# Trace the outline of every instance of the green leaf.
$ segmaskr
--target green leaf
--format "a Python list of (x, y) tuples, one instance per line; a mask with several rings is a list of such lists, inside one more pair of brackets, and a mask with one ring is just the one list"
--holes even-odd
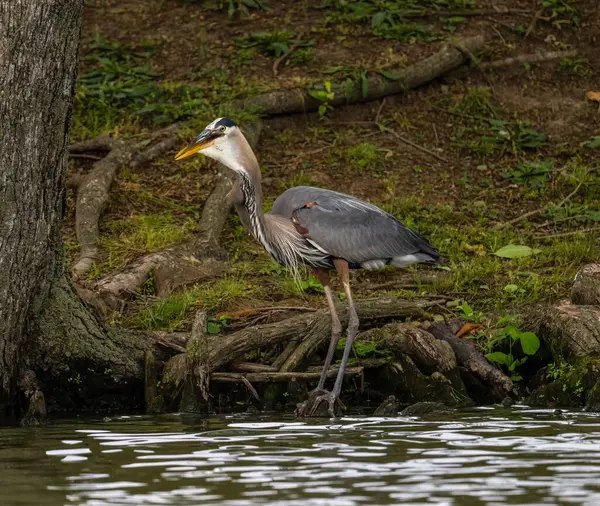
[(519, 338), (523, 351), (527, 355), (533, 355), (539, 350), (540, 346), (540, 342), (538, 337), (532, 332), (521, 332)]
[(308, 90), (309, 95), (318, 100), (322, 102), (326, 101), (327, 99), (327, 94), (325, 91), (321, 90)]
[(509, 359), (508, 355), (502, 352), (493, 352), (485, 355), (485, 357), (489, 362), (494, 363), (502, 364), (508, 366), (509, 366), (509, 364), (508, 359)]
[(518, 285), (513, 284), (509, 284), (505, 286), (504, 286), (503, 290), (507, 292), (512, 293), (516, 292), (519, 288)]
[(515, 374), (511, 376), (511, 379), (514, 381), (519, 381), (523, 379), (523, 377), (521, 375)]
[(363, 98), (367, 98), (368, 90), (368, 81), (367, 77), (365, 73), (361, 73), (361, 89)]
[(468, 317), (469, 317), (473, 316), (474, 312), (471, 306), (465, 301), (463, 301), (461, 305), (461, 311), (462, 309), (464, 315)]
[(217, 334), (221, 331), (221, 327), (217, 324), (213, 322), (208, 322), (207, 325), (207, 332), (210, 334)]
[(524, 245), (519, 245), (509, 244), (509, 245), (502, 247), (493, 254), (499, 257), (512, 259), (526, 257), (534, 255), (542, 251), (538, 249), (534, 249)]
[(600, 147), (600, 136), (596, 136), (591, 140), (587, 141), (582, 144), (585, 147), (593, 149), (599, 149)]
[(325, 81), (324, 84), (326, 90), (329, 94), (331, 91), (331, 82), (329, 81)]
[(402, 79), (406, 76), (401, 75), (397, 75), (392, 72), (385, 70), (382, 69), (377, 71), (378, 73), (386, 79), (393, 81), (397, 81)]
[(324, 116), (327, 111), (327, 106), (323, 104), (319, 106), (318, 111), (319, 116)]
[(371, 22), (372, 28), (376, 28), (382, 25), (386, 18), (387, 14), (385, 11), (380, 11), (373, 15)]

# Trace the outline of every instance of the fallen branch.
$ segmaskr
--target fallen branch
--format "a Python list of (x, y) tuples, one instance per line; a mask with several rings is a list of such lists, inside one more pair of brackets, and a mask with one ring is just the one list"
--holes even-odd
[(111, 187), (118, 169), (128, 163), (133, 167), (144, 165), (174, 146), (177, 141), (177, 125), (173, 125), (160, 132), (167, 138), (148, 149), (144, 149), (139, 145), (108, 137), (102, 136), (74, 145), (70, 147), (71, 153), (78, 156), (84, 151), (108, 151), (107, 155), (95, 162), (91, 171), (77, 182), (76, 219), (76, 232), (80, 248), (79, 256), (72, 269), (73, 276), (77, 280), (84, 278), (89, 271), (93, 263), (98, 257), (99, 220), (109, 201)]
[[(303, 362), (330, 340), (330, 316), (328, 311), (315, 313), (320, 318), (315, 320), (314, 324), (304, 330), (298, 337), (304, 338), (283, 363), (280, 368), (281, 372), (293, 371), (299, 368)], [(380, 307), (375, 307), (372, 301), (361, 301), (360, 305), (356, 305), (362, 329), (374, 318), (376, 312), (380, 312), (378, 319), (393, 319), (407, 316), (411, 313), (416, 317), (421, 316), (424, 308), (434, 306), (437, 301), (428, 301), (415, 304), (405, 301), (398, 300), (382, 302)], [(347, 324), (348, 318), (346, 308), (337, 310), (343, 327)]]
[(477, 349), (471, 341), (458, 338), (452, 330), (445, 324), (435, 323), (427, 328), (428, 332), (438, 339), (448, 342), (454, 351), (458, 364), (463, 367), (486, 384), (496, 399), (501, 401), (506, 397), (512, 395), (514, 386), (512, 380), (499, 369), (489, 363)]
[(573, 57), (577, 55), (577, 50), (571, 50), (569, 51), (557, 51), (541, 53), (521, 55), (504, 59), (481, 63), (477, 66), (482, 69), (491, 69), (509, 66), (516, 64), (532, 64), (546, 62), (569, 57)]
[[(433, 55), (406, 68), (397, 71), (397, 80), (388, 80), (378, 76), (370, 77), (367, 94), (363, 95), (362, 87), (359, 82), (350, 90), (348, 94), (336, 93), (333, 99), (327, 102), (331, 107), (380, 99), (386, 96), (403, 93), (433, 80), (447, 73), (470, 60), (471, 54), (481, 49), (485, 45), (485, 36), (474, 36), (445, 47)], [(299, 88), (288, 90), (279, 90), (232, 102), (234, 108), (256, 110), (260, 111), (265, 115), (288, 114), (318, 110), (322, 102), (309, 94), (308, 90)]]
[[(223, 372), (215, 372), (211, 374), (210, 379), (217, 382), (244, 382), (244, 379), (250, 383), (265, 382), (311, 381), (317, 381), (320, 377), (320, 372), (271, 372), (249, 373)], [(348, 377), (361, 375), (363, 372), (363, 367), (347, 367), (343, 374)], [(330, 368), (327, 373), (328, 379), (337, 376), (338, 368)]]
[(482, 17), (498, 15), (531, 14), (531, 10), (515, 8), (516, 9), (481, 9), (465, 10), (443, 11), (407, 11), (398, 13), (399, 16), (406, 19), (424, 17)]
[[(331, 332), (331, 323), (329, 310), (320, 310), (314, 313), (298, 316), (279, 322), (269, 324), (259, 325), (219, 337), (218, 341), (208, 350), (204, 358), (208, 370), (212, 372), (220, 368), (251, 350), (262, 347), (270, 347), (276, 344), (292, 339), (302, 340), (299, 346), (280, 368), (280, 372), (290, 372), (294, 370), (295, 365), (301, 362), (329, 340)], [(424, 309), (431, 306), (431, 302), (418, 302), (398, 300), (386, 300), (377, 299), (371, 300), (356, 301), (356, 306), (363, 328), (390, 319), (411, 317), (417, 318), (423, 315)], [(347, 311), (341, 311), (339, 315), (343, 326), (348, 323)]]
[(389, 128), (382, 125), (379, 125), (382, 130), (390, 133), (395, 136), (398, 140), (419, 150), (430, 155), (438, 160), (448, 164), (448, 160), (439, 155), (432, 151), (409, 140), (399, 134), (393, 130)]
[(574, 231), (560, 233), (550, 234), (535, 234), (533, 239), (552, 239), (556, 238), (567, 237), (582, 234), (587, 234), (592, 232), (596, 232), (600, 231), (600, 227), (591, 227), (589, 228), (576, 230)]

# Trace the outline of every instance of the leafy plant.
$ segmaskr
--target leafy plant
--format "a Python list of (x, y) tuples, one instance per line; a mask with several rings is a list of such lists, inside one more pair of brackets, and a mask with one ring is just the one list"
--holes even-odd
[(230, 315), (221, 315), (221, 316), (214, 318), (209, 319), (207, 323), (207, 332), (210, 334), (216, 334), (220, 333), (223, 329), (227, 328), (231, 319)]
[(271, 10), (267, 3), (263, 0), (227, 0), (227, 6), (228, 18), (231, 19), (238, 13), (244, 16), (249, 16), (250, 14), (249, 10), (252, 9), (266, 11), (271, 11)]
[(85, 59), (85, 63), (90, 69), (78, 77), (75, 99), (75, 112), (74, 125), (75, 137), (84, 137), (88, 134), (95, 134), (121, 122), (130, 121), (137, 116), (147, 117), (157, 124), (169, 123), (206, 109), (208, 104), (201, 89), (176, 83), (166, 83), (161, 81), (162, 73), (155, 71), (147, 61), (154, 51), (154, 47), (149, 44), (135, 45), (112, 42), (99, 36), (91, 43), (89, 53)]
[(523, 151), (536, 149), (544, 145), (547, 137), (545, 133), (540, 133), (535, 130), (526, 122), (519, 120), (511, 122), (495, 119), (489, 120), (490, 127), (493, 133), (493, 137), (488, 137), (487, 140), (492, 143), (502, 144), (511, 146), (512, 153), (516, 155)]
[(590, 65), (589, 61), (585, 58), (578, 58), (562, 57), (559, 63), (560, 68), (563, 72), (582, 78), (590, 77), (593, 73), (592, 67)]
[(308, 92), (310, 96), (316, 99), (321, 102), (318, 108), (319, 116), (323, 117), (328, 111), (333, 109), (333, 107), (329, 105), (329, 102), (334, 99), (336, 93), (332, 91), (332, 85), (330, 81), (325, 81), (323, 84), (323, 89), (309, 89)]
[(253, 33), (245, 37), (235, 39), (238, 47), (243, 48), (257, 48), (263, 55), (277, 58), (289, 51), (291, 45), (298, 42), (298, 47), (307, 47), (315, 45), (313, 40), (299, 41), (293, 40), (293, 35), (289, 32), (285, 30), (274, 30), (270, 32), (261, 32)]
[[(516, 381), (522, 380), (522, 376), (518, 374), (517, 369), (527, 361), (528, 357), (535, 355), (540, 347), (540, 342), (538, 337), (532, 332), (523, 332), (514, 325), (510, 324), (501, 329), (490, 343), (490, 347), (508, 344), (508, 353), (501, 351), (490, 352), (485, 355), (486, 359), (490, 362), (499, 364), (505, 366), (512, 379)], [(523, 354), (520, 358), (515, 357), (513, 353), (513, 349), (518, 342)], [(508, 318), (509, 321), (514, 319)]]
[(538, 188), (544, 185), (547, 181), (553, 170), (553, 162), (550, 158), (546, 160), (531, 162), (524, 162), (517, 164), (515, 169), (503, 171), (502, 175), (505, 179), (509, 179), (512, 183), (522, 185), (531, 188)]

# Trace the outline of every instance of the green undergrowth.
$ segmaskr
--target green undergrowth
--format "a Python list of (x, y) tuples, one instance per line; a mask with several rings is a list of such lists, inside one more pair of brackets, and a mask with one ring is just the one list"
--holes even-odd
[[(465, 10), (472, 8), (476, 3), (472, 0), (426, 0), (422, 1), (412, 0), (365, 0), (358, 2), (353, 2), (345, 0), (325, 0), (322, 7), (329, 9), (326, 24), (338, 25), (342, 23), (360, 24), (368, 28), (373, 35), (387, 39), (409, 42), (437, 40), (443, 38), (444, 34), (437, 32), (433, 24), (424, 24), (406, 16), (406, 15), (424, 11)], [(456, 31), (457, 25), (463, 22), (464, 18), (453, 17), (451, 22), (447, 22), (444, 29), (450, 32)]]
[(147, 129), (155, 129), (178, 121), (189, 120), (188, 126), (196, 132), (217, 115), (229, 115), (240, 121), (256, 117), (256, 112), (246, 111), (231, 111), (226, 104), (240, 96), (255, 94), (267, 88), (256, 83), (250, 85), (242, 76), (233, 78), (223, 68), (201, 68), (191, 74), (186, 82), (169, 80), (163, 73), (147, 62), (157, 49), (156, 43), (149, 42), (138, 45), (109, 41), (98, 34), (90, 45), (88, 53), (82, 63), (83, 69), (78, 77), (75, 96), (72, 135), (74, 141), (85, 139), (105, 133), (124, 135), (132, 135)]
[(123, 316), (121, 323), (128, 326), (149, 330), (175, 330), (190, 326), (193, 312), (201, 308), (213, 311), (218, 308), (225, 308), (230, 301), (245, 299), (250, 299), (260, 293), (260, 289), (253, 287), (250, 281), (242, 279), (224, 278), (213, 283), (202, 285), (198, 285), (175, 294), (171, 294), (165, 298), (157, 301), (150, 300), (140, 303), (135, 313)]

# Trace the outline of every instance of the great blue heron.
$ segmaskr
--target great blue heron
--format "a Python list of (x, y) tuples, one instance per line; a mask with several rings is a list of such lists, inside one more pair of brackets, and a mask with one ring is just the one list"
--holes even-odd
[[(378, 269), (388, 265), (403, 267), (416, 263), (438, 263), (439, 252), (425, 238), (411, 230), (391, 215), (371, 204), (345, 194), (315, 187), (301, 186), (288, 189), (276, 199), (270, 212), (262, 214), (261, 172), (256, 157), (242, 132), (230, 118), (218, 118), (208, 125), (192, 143), (182, 149), (174, 159), (179, 160), (199, 152), (221, 163), (238, 175), (238, 181), (227, 197), (234, 206), (242, 222), (256, 239), (277, 262), (289, 268), (297, 275), (299, 264), (308, 265), (322, 284), (331, 315), (332, 327), (330, 344), (317, 388), (323, 394), (316, 397), (310, 415), (314, 414), (321, 402), (328, 401), (328, 412), (333, 418), (335, 403), (340, 395), (345, 368), (359, 324), (349, 283), (349, 269)], [(333, 268), (338, 272), (348, 301), (349, 309), (349, 321), (347, 338), (338, 374), (332, 392), (323, 390), (330, 365), (342, 331), (341, 323), (337, 315), (331, 290), (329, 273)]]

